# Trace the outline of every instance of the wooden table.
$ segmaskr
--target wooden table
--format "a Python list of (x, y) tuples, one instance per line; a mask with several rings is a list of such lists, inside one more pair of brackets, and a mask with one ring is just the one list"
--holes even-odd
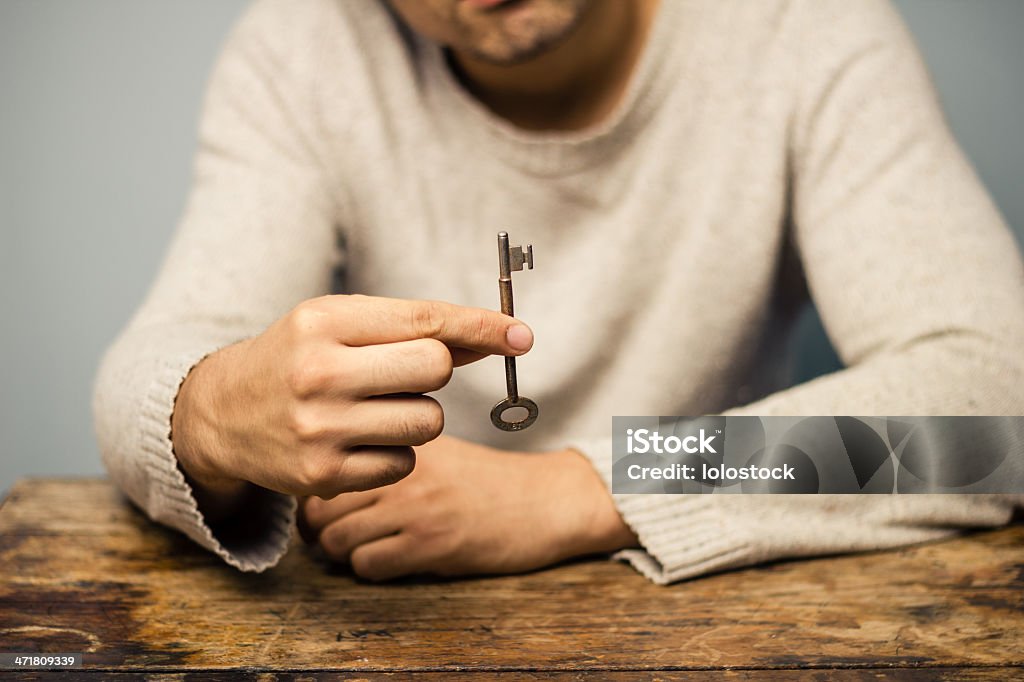
[(402, 680), (417, 670), (430, 680), (471, 679), (500, 670), (517, 679), (576, 679), (596, 670), (600, 679), (889, 680), (918, 679), (993, 680), (1024, 679), (1024, 525), (898, 551), (785, 563), (719, 575), (668, 587), (653, 586), (627, 566), (603, 560), (584, 561), (522, 576), (377, 585), (364, 583), (322, 563), (303, 547), (295, 546), (279, 566), (263, 574), (237, 573), (180, 535), (150, 523), (104, 481), (38, 479), (17, 483), (0, 509), (0, 651), (85, 652), (85, 671), (99, 672), (96, 679), (137, 677), (141, 670), (163, 679), (183, 679), (188, 672), (246, 672), (251, 679), (381, 678)]

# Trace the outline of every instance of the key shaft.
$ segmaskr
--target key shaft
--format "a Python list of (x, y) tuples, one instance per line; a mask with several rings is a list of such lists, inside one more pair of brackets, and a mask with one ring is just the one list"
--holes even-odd
[[(511, 272), (523, 270), (524, 265), (529, 269), (533, 269), (533, 258), (532, 245), (527, 245), (525, 253), (522, 247), (510, 247), (508, 234), (502, 231), (498, 236), (499, 268), (499, 289), (501, 309), (502, 313), (514, 317), (514, 301)], [(512, 399), (518, 398), (517, 371), (515, 357), (505, 356), (505, 368), (507, 391), (507, 398)]]
[[(492, 424), (503, 430), (512, 431), (525, 429), (533, 423), (540, 412), (533, 400), (519, 396), (518, 389), (516, 361), (514, 357), (505, 356), (505, 370), (507, 397), (493, 408), (491, 414)], [(499, 275), (499, 290), (501, 310), (503, 314), (514, 316), (514, 302), (511, 273), (525, 269), (533, 269), (534, 263), (532, 245), (511, 247), (507, 232), (499, 232), (498, 237)], [(515, 407), (521, 407), (527, 409), (527, 417), (518, 421), (506, 421), (502, 416), (502, 412)]]

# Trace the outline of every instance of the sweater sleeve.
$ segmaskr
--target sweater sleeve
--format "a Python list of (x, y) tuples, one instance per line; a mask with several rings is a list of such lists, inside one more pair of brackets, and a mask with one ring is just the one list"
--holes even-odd
[(290, 72), (295, 64), (316, 65), (317, 46), (309, 41), (309, 13), (277, 2), (260, 2), (248, 11), (235, 28), (214, 69), (205, 98), (191, 192), (184, 214), (157, 278), (140, 309), (107, 352), (101, 364), (94, 388), (94, 415), (100, 451), (109, 474), (123, 492), (151, 518), (179, 530), (241, 570), (259, 571), (275, 564), (286, 551), (297, 505), (292, 497), (260, 488), (236, 519), (216, 528), (206, 523), (173, 452), (169, 429), (177, 391), (192, 367), (209, 353), (258, 333), (301, 300), (329, 292), (332, 272), (340, 257), (335, 228), (338, 212), (326, 190), (308, 121), (295, 112), (310, 109), (307, 81)]
[[(812, 0), (798, 4), (799, 76), (790, 145), (794, 236), (812, 298), (845, 369), (723, 413), (734, 415), (1024, 415), (1024, 270), (1015, 241), (949, 132), (925, 68), (901, 20), (886, 0)], [(772, 559), (889, 547), (952, 535), (962, 528), (1006, 524), (1024, 496), (970, 495), (836, 496), (615, 495), (623, 519), (635, 530), (643, 548), (618, 554), (659, 584)], [(611, 439), (575, 442), (611, 485)]]

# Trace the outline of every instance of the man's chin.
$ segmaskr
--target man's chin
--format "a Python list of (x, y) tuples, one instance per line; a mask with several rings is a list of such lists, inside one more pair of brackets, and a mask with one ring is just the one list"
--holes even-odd
[(533, 60), (557, 47), (572, 33), (580, 19), (580, 8), (550, 6), (539, 0), (510, 0), (475, 18), (477, 30), (468, 32), (478, 34), (471, 44), (463, 45), (460, 50), (480, 61), (497, 66), (516, 66)]
[(547, 43), (541, 42), (525, 48), (512, 47), (499, 49), (471, 48), (465, 51), (474, 59), (493, 66), (504, 67), (513, 67), (527, 63), (539, 57), (554, 47), (558, 42)]

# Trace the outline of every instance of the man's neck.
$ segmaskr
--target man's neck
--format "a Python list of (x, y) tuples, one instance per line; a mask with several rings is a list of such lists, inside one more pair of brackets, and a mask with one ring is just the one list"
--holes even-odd
[(521, 128), (533, 130), (579, 130), (598, 124), (611, 114), (626, 92), (629, 81), (642, 53), (659, 0), (597, 0), (566, 39), (552, 50), (521, 64), (501, 66), (485, 62), (463, 52), (453, 51), (454, 65), (465, 85), (477, 98), (495, 113)]

